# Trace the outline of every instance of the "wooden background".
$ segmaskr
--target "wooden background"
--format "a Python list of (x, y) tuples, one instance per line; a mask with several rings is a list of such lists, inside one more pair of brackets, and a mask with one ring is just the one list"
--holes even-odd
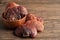
[[(0, 0), (0, 40), (60, 40), (60, 0)], [(44, 20), (45, 29), (44, 32), (40, 33), (38, 33), (37, 37), (33, 39), (31, 38), (20, 38), (13, 35), (13, 31), (7, 30), (4, 29), (1, 17), (1, 13), (2, 14), (4, 10), (6, 5), (7, 5), (8, 2), (12, 2), (12, 1), (17, 3), (26, 7), (29, 13), (32, 13), (39, 17), (42, 17)]]

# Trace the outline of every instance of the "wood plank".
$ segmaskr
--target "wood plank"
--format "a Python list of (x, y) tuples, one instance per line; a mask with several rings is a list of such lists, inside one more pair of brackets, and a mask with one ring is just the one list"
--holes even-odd
[[(60, 40), (60, 0), (0, 0), (0, 40)], [(44, 32), (40, 33), (37, 34), (36, 38), (32, 39), (33, 38), (20, 38), (13, 35), (13, 31), (5, 30), (3, 25), (1, 15), (2, 17), (1, 13), (2, 14), (4, 10), (6, 5), (8, 5), (6, 4), (13, 1), (17, 3), (26, 7), (29, 13), (35, 14), (36, 16), (40, 17), (41, 16), (44, 20), (44, 24), (45, 28)]]

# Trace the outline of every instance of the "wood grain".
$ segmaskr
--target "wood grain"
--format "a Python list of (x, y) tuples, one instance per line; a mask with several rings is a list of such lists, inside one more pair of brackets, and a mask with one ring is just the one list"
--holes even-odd
[[(0, 0), (0, 40), (60, 40), (60, 0)], [(13, 35), (13, 31), (7, 30), (5, 30), (2, 22), (1, 15), (2, 14), (4, 10), (6, 5), (8, 5), (6, 4), (13, 1), (17, 3), (26, 7), (29, 13), (32, 13), (39, 17), (42, 17), (44, 20), (45, 29), (44, 32), (40, 33), (38, 33), (37, 37), (33, 39), (29, 38), (20, 38)]]

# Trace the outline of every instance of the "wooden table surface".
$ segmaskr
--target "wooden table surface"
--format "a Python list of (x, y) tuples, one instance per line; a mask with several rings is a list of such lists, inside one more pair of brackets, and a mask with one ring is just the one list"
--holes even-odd
[[(60, 0), (0, 0), (0, 40), (60, 40)], [(20, 38), (13, 35), (13, 31), (7, 30), (5, 30), (2, 22), (1, 15), (2, 14), (4, 10), (6, 5), (7, 5), (8, 2), (12, 2), (12, 1), (17, 3), (26, 7), (29, 13), (32, 13), (39, 17), (42, 17), (44, 20), (44, 24), (45, 28), (44, 32), (40, 33), (38, 33), (36, 38), (32, 39), (33, 38)]]

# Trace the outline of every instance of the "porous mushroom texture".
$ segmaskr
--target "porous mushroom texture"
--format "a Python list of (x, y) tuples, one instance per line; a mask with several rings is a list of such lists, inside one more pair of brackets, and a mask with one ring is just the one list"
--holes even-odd
[(11, 21), (14, 20), (12, 21), (17, 20), (18, 20), (22, 18), (28, 14), (27, 9), (25, 7), (18, 4), (11, 2), (13, 3), (9, 3), (7, 6), (3, 15), (4, 18)]

